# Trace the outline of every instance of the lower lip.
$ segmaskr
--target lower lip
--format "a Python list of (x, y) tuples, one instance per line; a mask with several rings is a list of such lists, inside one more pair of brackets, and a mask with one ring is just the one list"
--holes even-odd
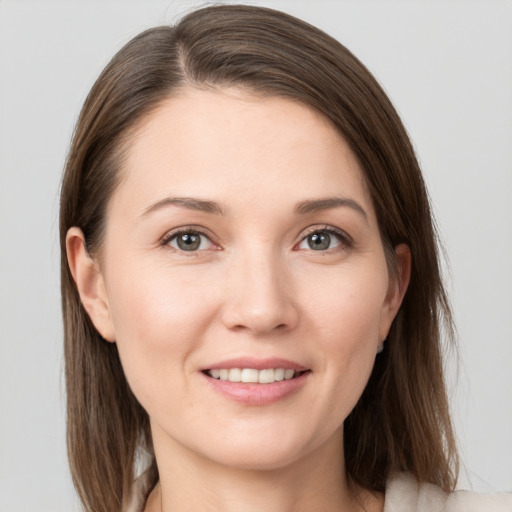
[(267, 384), (262, 384), (233, 382), (216, 379), (202, 373), (202, 375), (210, 386), (216, 391), (234, 401), (248, 405), (266, 405), (274, 403), (298, 391), (301, 387), (305, 385), (310, 374), (308, 371), (295, 378)]

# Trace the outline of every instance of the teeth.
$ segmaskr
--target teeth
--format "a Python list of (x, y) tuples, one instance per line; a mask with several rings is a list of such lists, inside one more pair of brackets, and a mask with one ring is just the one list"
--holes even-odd
[(225, 381), (235, 382), (267, 384), (285, 380), (291, 380), (295, 375), (295, 371), (292, 369), (285, 369), (281, 368), (260, 370), (247, 368), (242, 369), (238, 368), (232, 369), (217, 369), (209, 370), (208, 373), (213, 378)]
[(284, 379), (287, 380), (292, 379), (294, 375), (294, 370), (288, 369), (286, 369), (284, 373)]
[(258, 378), (258, 382), (261, 383), (270, 383), (275, 382), (275, 373), (274, 369), (264, 369), (259, 372)]
[(242, 369), (241, 374), (241, 381), (245, 383), (257, 383), (259, 379), (258, 376), (259, 372), (255, 369)]
[(234, 369), (230, 369), (229, 372), (228, 376), (228, 380), (232, 382), (241, 382), (242, 380), (242, 372), (240, 369), (236, 368)]

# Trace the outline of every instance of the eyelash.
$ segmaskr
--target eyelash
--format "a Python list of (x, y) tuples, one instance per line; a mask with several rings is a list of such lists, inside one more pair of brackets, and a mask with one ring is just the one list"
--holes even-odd
[[(339, 245), (333, 248), (322, 250), (318, 250), (308, 249), (313, 252), (328, 253), (346, 250), (354, 245), (350, 236), (343, 231), (328, 225), (324, 226), (316, 226), (311, 228), (302, 236), (299, 242), (294, 245), (294, 249), (298, 248), (302, 243), (306, 241), (309, 236), (316, 234), (327, 234), (338, 239)], [(213, 241), (213, 237), (202, 228), (194, 226), (184, 226), (168, 233), (161, 239), (160, 245), (168, 248), (170, 243), (181, 235), (193, 234), (205, 237), (213, 246), (218, 245)], [(173, 248), (177, 251), (183, 253), (189, 253), (188, 256), (198, 256), (203, 250), (186, 251)]]
[(338, 239), (339, 245), (333, 248), (328, 249), (324, 250), (320, 250), (316, 251), (312, 249), (308, 249), (313, 252), (324, 253), (340, 252), (348, 249), (353, 246), (353, 242), (350, 236), (345, 232), (341, 230), (328, 225), (318, 226), (313, 227), (309, 230), (302, 236), (300, 241), (294, 246), (297, 247), (301, 244), (306, 241), (309, 236), (316, 234), (327, 234), (334, 237)]
[[(169, 247), (169, 244), (175, 239), (182, 235), (193, 234), (205, 237), (212, 245), (216, 245), (211, 234), (207, 233), (204, 229), (194, 226), (185, 226), (177, 229), (166, 234), (161, 240), (160, 245), (163, 247)], [(189, 252), (189, 256), (199, 255), (197, 254), (203, 251), (187, 251), (176, 249), (176, 251), (184, 253)]]

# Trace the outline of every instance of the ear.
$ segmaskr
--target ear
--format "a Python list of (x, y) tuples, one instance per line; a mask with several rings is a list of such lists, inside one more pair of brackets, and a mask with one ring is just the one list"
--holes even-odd
[(81, 230), (77, 227), (73, 227), (68, 230), (66, 238), (66, 245), (68, 264), (79, 293), (81, 301), (91, 320), (98, 331), (104, 339), (111, 342), (115, 342), (115, 333), (110, 311), (104, 280), (97, 261), (90, 256), (86, 247), (85, 238)]
[(388, 290), (381, 317), (379, 333), (379, 343), (383, 343), (387, 337), (393, 321), (397, 314), (408, 287), (411, 273), (411, 253), (409, 247), (405, 244), (400, 244), (395, 248), (396, 270), (390, 277)]

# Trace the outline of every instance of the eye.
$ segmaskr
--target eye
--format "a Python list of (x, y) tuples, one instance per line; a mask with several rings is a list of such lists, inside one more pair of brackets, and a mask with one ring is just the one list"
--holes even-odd
[(303, 238), (298, 247), (300, 249), (319, 251), (325, 251), (339, 247), (343, 244), (348, 245), (347, 237), (340, 233), (332, 229), (317, 229)]
[(165, 242), (166, 244), (180, 251), (193, 252), (199, 251), (211, 248), (213, 244), (207, 236), (197, 231), (183, 231), (172, 234)]

